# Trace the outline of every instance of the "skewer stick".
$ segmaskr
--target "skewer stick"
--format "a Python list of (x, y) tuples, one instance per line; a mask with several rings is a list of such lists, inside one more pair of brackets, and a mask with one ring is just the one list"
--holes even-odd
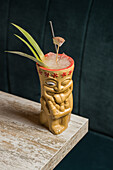
[(56, 63), (58, 59), (58, 58), (59, 46), (60, 45), (58, 45), (56, 57)]
[[(49, 21), (51, 29), (52, 35), (54, 38), (55, 36), (55, 34), (54, 33), (52, 21)], [(55, 43), (55, 49), (57, 53), (57, 47)]]

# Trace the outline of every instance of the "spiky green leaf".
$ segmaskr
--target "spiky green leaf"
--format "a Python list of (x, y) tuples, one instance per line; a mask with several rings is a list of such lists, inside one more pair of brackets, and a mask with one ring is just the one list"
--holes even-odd
[(17, 28), (27, 39), (34, 48), (38, 54), (41, 60), (43, 61), (44, 59), (44, 55), (42, 51), (39, 46), (33, 38), (29, 33), (19, 26), (13, 23), (10, 23)]
[(32, 56), (22, 52), (16, 51), (4, 51), (10, 53), (15, 54), (26, 57), (27, 58), (32, 60), (40, 65), (40, 66), (47, 67), (44, 63), (38, 60)]
[(28, 44), (27, 41), (26, 41), (22, 38), (19, 36), (15, 34), (13, 34), (28, 46), (28, 47), (36, 58), (38, 59), (36, 60), (42, 61), (40, 59), (34, 50), (31, 46), (31, 45)]

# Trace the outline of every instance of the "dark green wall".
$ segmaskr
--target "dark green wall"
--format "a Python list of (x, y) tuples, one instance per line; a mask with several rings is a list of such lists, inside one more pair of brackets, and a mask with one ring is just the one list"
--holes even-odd
[(109, 135), (113, 137), (113, 1), (111, 0), (106, 1), (100, 0), (95, 0), (93, 4), (92, 3), (92, 8), (90, 14), (86, 38), (82, 63), (82, 68), (81, 79), (80, 88), (81, 86), (80, 93), (80, 115), (85, 116), (90, 118), (90, 125), (91, 129), (95, 130), (102, 133)]

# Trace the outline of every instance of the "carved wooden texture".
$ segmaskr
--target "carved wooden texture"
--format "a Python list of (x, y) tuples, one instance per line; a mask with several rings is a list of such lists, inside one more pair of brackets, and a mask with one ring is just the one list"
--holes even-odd
[(28, 100), (12, 95), (0, 91), (0, 169), (3, 170), (40, 170), (38, 169), (47, 170), (52, 170), (66, 155), (80, 140), (88, 131), (88, 119), (78, 116), (72, 114), (68, 129), (65, 130), (62, 134), (58, 135), (54, 135), (44, 127), (40, 125), (39, 120), (39, 116), (41, 105), (38, 103)]

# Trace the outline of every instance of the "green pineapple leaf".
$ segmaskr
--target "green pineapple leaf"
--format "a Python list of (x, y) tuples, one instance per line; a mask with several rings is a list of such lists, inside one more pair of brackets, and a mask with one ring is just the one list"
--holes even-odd
[(41, 60), (43, 61), (44, 59), (44, 55), (42, 51), (39, 46), (29, 33), (19, 26), (13, 23), (10, 23), (17, 28), (27, 39), (34, 48), (38, 54)]
[(40, 61), (32, 56), (22, 52), (16, 51), (4, 51), (6, 52), (19, 55), (22, 56), (23, 56), (32, 60), (40, 65), (44, 67), (48, 67), (41, 61)]
[(24, 39), (19, 36), (15, 34), (13, 34), (28, 46), (28, 47), (36, 58), (38, 59), (36, 60), (42, 61), (40, 59), (34, 50)]

